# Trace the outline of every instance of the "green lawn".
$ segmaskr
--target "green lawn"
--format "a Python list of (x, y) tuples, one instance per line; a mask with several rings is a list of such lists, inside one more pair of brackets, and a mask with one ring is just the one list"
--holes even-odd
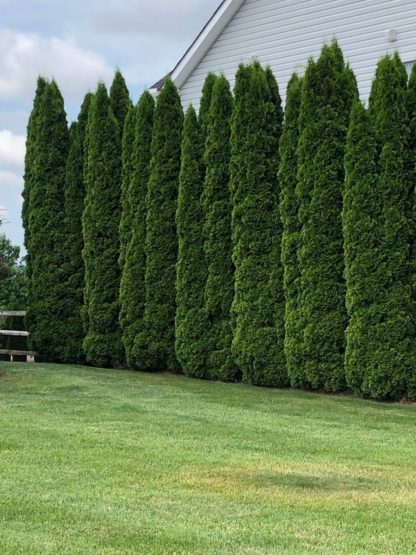
[(0, 553), (9, 555), (86, 554), (329, 554), (416, 554), (416, 406), (385, 405), (344, 397), (333, 397), (189, 380), (183, 377), (100, 370), (73, 366), (35, 365), (1, 363), (0, 370), (6, 373), (0, 380)]

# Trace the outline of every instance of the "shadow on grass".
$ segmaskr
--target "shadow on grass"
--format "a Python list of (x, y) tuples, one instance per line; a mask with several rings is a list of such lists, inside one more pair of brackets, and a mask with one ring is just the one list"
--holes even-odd
[(186, 481), (192, 488), (219, 493), (227, 492), (233, 494), (264, 495), (283, 499), (288, 495), (293, 496), (297, 492), (301, 496), (310, 494), (314, 497), (322, 492), (328, 495), (336, 495), (348, 492), (359, 492), (364, 495), (377, 489), (377, 480), (369, 476), (339, 472), (324, 474), (326, 472), (300, 471), (275, 468), (276, 470), (259, 466), (257, 469), (236, 467), (218, 468), (214, 471), (203, 472), (192, 469), (188, 469)]
[(266, 488), (275, 487), (282, 488), (308, 490), (316, 490), (332, 492), (343, 490), (370, 490), (375, 481), (361, 476), (353, 476), (331, 475), (326, 476), (287, 472), (287, 473), (255, 475), (248, 478), (255, 487)]

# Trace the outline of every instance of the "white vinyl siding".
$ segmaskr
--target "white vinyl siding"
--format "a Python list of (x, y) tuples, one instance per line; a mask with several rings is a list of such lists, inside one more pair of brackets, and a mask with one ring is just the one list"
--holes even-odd
[(413, 66), (415, 62), (414, 60), (406, 62), (405, 63), (406, 70), (409, 76), (410, 76), (412, 69)]
[[(346, 58), (356, 74), (362, 99), (367, 100), (378, 59), (384, 54), (398, 50), (403, 61), (416, 60), (416, 0), (246, 0), (180, 89), (184, 107), (191, 103), (197, 108), (203, 83), (208, 72), (223, 73), (234, 85), (234, 76), (239, 64), (255, 58), (265, 65), (270, 65), (276, 76), (283, 97), (291, 75), (295, 70), (300, 74), (310, 56), (317, 57), (324, 42), (337, 38)], [(390, 29), (397, 30), (397, 42), (390, 43), (385, 32)]]

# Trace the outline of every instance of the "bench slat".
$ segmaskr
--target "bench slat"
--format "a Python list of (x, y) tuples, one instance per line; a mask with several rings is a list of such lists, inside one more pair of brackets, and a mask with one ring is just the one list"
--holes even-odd
[(10, 330), (0, 330), (0, 335), (11, 336), (29, 337), (30, 333), (26, 331)]
[(33, 351), (23, 351), (11, 349), (11, 350), (4, 349), (0, 349), (0, 355), (6, 355), (25, 356), (35, 356), (37, 353)]

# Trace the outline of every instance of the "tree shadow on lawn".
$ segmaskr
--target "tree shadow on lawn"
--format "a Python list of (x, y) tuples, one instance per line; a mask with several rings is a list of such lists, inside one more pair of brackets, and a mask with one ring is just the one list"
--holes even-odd
[(222, 493), (228, 492), (231, 496), (241, 494), (283, 498), (289, 495), (304, 494), (319, 497), (321, 491), (329, 495), (337, 495), (348, 492), (355, 492), (360, 495), (373, 493), (378, 490), (378, 480), (374, 477), (364, 473), (356, 473), (346, 470), (339, 469), (334, 471), (307, 469), (297, 469), (281, 468), (266, 464), (265, 466), (259, 465), (255, 468), (250, 465), (246, 467), (219, 467), (207, 470), (193, 468), (188, 470), (186, 479), (187, 485), (194, 489)]
[(297, 473), (288, 472), (279, 474), (262, 474), (255, 476), (251, 476), (250, 479), (257, 487), (264, 488), (276, 487), (281, 488), (309, 490), (331, 491), (348, 490), (366, 490), (371, 488), (371, 484), (373, 484), (374, 480), (361, 476), (352, 476), (335, 474), (321, 475), (314, 475), (303, 473)]

